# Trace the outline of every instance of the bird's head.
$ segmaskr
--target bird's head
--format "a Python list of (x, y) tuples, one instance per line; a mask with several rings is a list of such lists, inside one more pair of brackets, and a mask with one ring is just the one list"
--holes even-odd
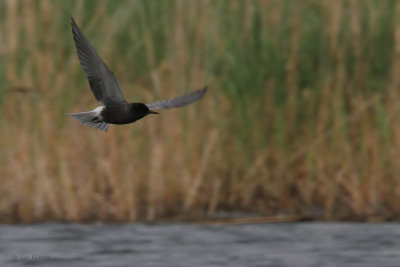
[(134, 103), (132, 106), (132, 107), (136, 113), (143, 114), (141, 115), (145, 116), (149, 114), (158, 114), (160, 113), (150, 110), (145, 104), (141, 103)]

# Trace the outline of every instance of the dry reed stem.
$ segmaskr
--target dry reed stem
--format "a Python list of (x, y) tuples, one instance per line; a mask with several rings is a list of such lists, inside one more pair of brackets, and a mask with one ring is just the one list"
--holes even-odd
[(200, 161), (199, 168), (197, 172), (194, 176), (193, 182), (187, 192), (187, 194), (184, 205), (184, 208), (186, 211), (190, 209), (194, 202), (195, 198), (197, 195), (199, 191), (199, 189), (204, 179), (204, 178), (210, 157), (212, 151), (218, 136), (218, 132), (215, 130), (209, 134), (208, 142), (205, 145)]

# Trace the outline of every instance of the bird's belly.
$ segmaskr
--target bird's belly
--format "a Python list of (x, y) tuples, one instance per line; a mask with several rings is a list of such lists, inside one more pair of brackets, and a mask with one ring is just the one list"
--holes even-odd
[(127, 124), (132, 123), (141, 118), (134, 119), (126, 117), (128, 118), (121, 117), (115, 118), (109, 117), (111, 118), (103, 119), (103, 120), (108, 123), (114, 124), (118, 124), (122, 125), (123, 124)]
[(106, 107), (101, 113), (102, 120), (108, 123), (115, 124), (128, 124), (134, 122), (139, 119), (143, 117), (144, 116), (138, 116), (133, 114), (127, 109), (123, 107)]

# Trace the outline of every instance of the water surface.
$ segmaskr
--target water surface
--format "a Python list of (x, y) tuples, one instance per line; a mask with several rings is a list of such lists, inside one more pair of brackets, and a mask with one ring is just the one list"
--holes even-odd
[(400, 266), (400, 224), (324, 223), (285, 223), (278, 224), (202, 226), (185, 224), (157, 225), (130, 224), (114, 225), (97, 224), (93, 225), (67, 224), (5, 225), (0, 226), (0, 266), (55, 266), (59, 267), (84, 266), (283, 266)]

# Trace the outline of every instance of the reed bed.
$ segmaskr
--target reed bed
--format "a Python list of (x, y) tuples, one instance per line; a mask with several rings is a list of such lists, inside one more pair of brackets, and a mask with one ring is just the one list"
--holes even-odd
[[(242, 211), (265, 216), (286, 215), (328, 220), (398, 220), (400, 212), (400, 1), (351, 0), (257, 1), (169, 1), (27, 1), (7, 0), (0, 2), (0, 159), (0, 222), (66, 221), (91, 222), (158, 221), (168, 219), (186, 220), (212, 218), (222, 212)], [(70, 14), (74, 17), (99, 53), (116, 75), (127, 100), (148, 102), (175, 96), (208, 85), (210, 90), (201, 102), (183, 109), (167, 111), (126, 126), (112, 126), (107, 134), (79, 124), (64, 114), (93, 109), (97, 104), (91, 94), (75, 53), (70, 28)]]

